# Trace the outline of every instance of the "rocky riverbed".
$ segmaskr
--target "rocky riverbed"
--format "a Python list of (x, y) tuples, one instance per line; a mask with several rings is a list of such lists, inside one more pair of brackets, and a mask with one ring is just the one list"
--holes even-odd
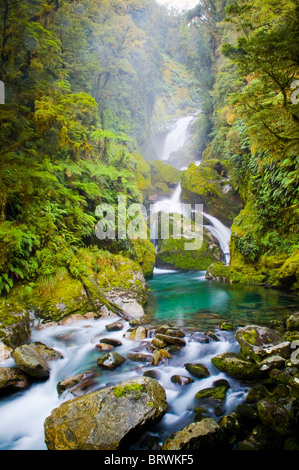
[[(120, 320), (107, 321), (106, 328), (107, 336), (92, 337), (94, 351), (99, 353), (93, 368), (78, 374), (65, 377), (56, 384), (56, 395), (63, 398), (63, 402), (53, 409), (44, 421), (45, 442), (48, 449), (86, 449), (113, 450), (127, 448), (194, 451), (200, 449), (224, 448), (229, 449), (298, 449), (299, 385), (299, 354), (296, 349), (299, 345), (299, 313), (294, 313), (281, 320), (274, 321), (268, 326), (249, 325), (244, 327), (223, 323), (214, 331), (199, 332), (167, 325), (156, 327), (141, 324), (135, 320), (130, 324)], [(65, 360), (61, 352), (37, 340), (14, 348), (2, 347), (3, 359), (9, 360), (9, 367), (0, 367), (0, 386), (2, 396), (13, 396), (14, 392), (25, 393), (35, 383), (48, 380), (55, 363)], [(197, 390), (192, 401), (192, 420), (188, 424), (159, 435), (155, 430), (171, 406), (160, 375), (173, 363), (181, 365), (177, 369), (173, 368), (170, 379), (173, 387), (182, 390)], [(184, 350), (195, 340), (201, 345), (217, 345), (221, 340), (219, 333), (229, 332), (235, 339), (238, 349), (213, 355), (208, 362), (198, 361), (185, 362)], [(224, 405), (236, 380), (245, 388), (244, 399), (227, 413)], [(116, 371), (122, 377), (122, 369), (127, 364), (136, 364), (136, 372), (133, 378), (116, 381)], [(110, 386), (108, 380), (103, 387), (97, 380), (97, 375), (112, 373)], [(132, 349), (121, 350), (122, 341), (136, 346)], [(213, 380), (213, 371), (223, 373), (220, 379)], [(202, 381), (210, 379), (209, 386), (203, 388)]]

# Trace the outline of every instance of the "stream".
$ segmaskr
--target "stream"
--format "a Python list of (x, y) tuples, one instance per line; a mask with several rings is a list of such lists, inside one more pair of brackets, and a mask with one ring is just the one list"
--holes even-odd
[[(239, 348), (234, 336), (235, 331), (223, 331), (220, 327), (222, 322), (229, 321), (239, 326), (250, 324), (267, 324), (270, 320), (280, 318), (289, 312), (289, 307), (294, 301), (291, 295), (270, 289), (225, 284), (206, 280), (204, 272), (184, 272), (155, 269), (153, 278), (148, 281), (151, 291), (142, 324), (148, 327), (148, 336), (142, 341), (132, 341), (123, 336), (130, 325), (126, 321), (122, 330), (110, 332), (106, 330), (106, 324), (115, 322), (115, 317), (99, 319), (82, 319), (69, 324), (39, 327), (37, 323), (33, 328), (30, 342), (39, 341), (61, 352), (64, 358), (51, 362), (51, 372), (48, 380), (34, 383), (25, 390), (0, 399), (0, 450), (46, 450), (43, 427), (45, 418), (64, 401), (74, 398), (69, 392), (59, 396), (56, 387), (58, 382), (65, 378), (88, 371), (95, 372), (94, 382), (88, 391), (98, 390), (125, 380), (141, 376), (148, 370), (155, 370), (158, 381), (166, 391), (168, 409), (161, 422), (140, 437), (131, 449), (146, 449), (148, 440), (153, 438), (160, 444), (173, 432), (194, 421), (196, 403), (195, 394), (202, 389), (211, 387), (216, 380), (225, 378), (231, 384), (220, 410), (207, 404), (207, 414), (215, 419), (235, 409), (246, 397), (248, 385), (226, 376), (212, 365), (211, 357), (226, 352), (238, 352)], [(166, 322), (185, 331), (186, 346), (162, 364), (154, 367), (148, 363), (137, 363), (127, 358), (128, 354), (136, 352), (147, 353), (156, 327)], [(128, 359), (116, 370), (101, 370), (97, 364), (97, 358), (106, 352), (98, 350), (95, 345), (103, 337), (116, 339), (121, 342), (116, 351)], [(173, 152), (184, 146), (193, 117), (188, 117), (179, 120), (167, 136), (161, 156), (162, 160), (167, 161)], [(225, 262), (229, 264), (229, 247), (230, 229), (208, 214), (204, 214), (210, 225), (205, 225), (218, 240), (223, 253)], [(210, 377), (197, 379), (187, 385), (180, 385), (171, 381), (172, 376), (177, 375), (192, 378), (183, 365), (192, 362), (202, 363), (209, 369)], [(156, 203), (155, 210), (175, 211), (180, 213), (180, 185), (178, 185), (172, 197)], [(1, 367), (15, 367), (14, 361), (10, 358), (0, 364)], [(207, 331), (212, 331), (218, 339), (207, 336)]]
[[(32, 335), (29, 341), (40, 341), (62, 353), (64, 358), (51, 362), (50, 379), (35, 383), (25, 390), (0, 399), (0, 450), (45, 450), (43, 423), (52, 410), (63, 402), (74, 397), (69, 393), (59, 396), (56, 389), (57, 383), (64, 378), (92, 370), (96, 375), (94, 383), (89, 391), (97, 390), (131, 378), (142, 376), (147, 370), (154, 370), (157, 375), (157, 379), (166, 391), (168, 406), (168, 410), (161, 422), (140, 437), (140, 442), (135, 444), (135, 449), (144, 449), (146, 441), (149, 437), (161, 442), (173, 432), (192, 422), (194, 418), (194, 407), (198, 406), (194, 395), (200, 390), (212, 386), (215, 380), (225, 378), (229, 380), (230, 388), (220, 411), (222, 415), (231, 411), (244, 401), (248, 388), (246, 384), (226, 376), (211, 364), (211, 357), (227, 351), (238, 352), (238, 344), (234, 337), (235, 331), (222, 331), (219, 327), (222, 321), (233, 321), (239, 325), (251, 324), (266, 324), (272, 319), (279, 318), (289, 311), (288, 306), (294, 301), (291, 296), (270, 289), (235, 286), (207, 281), (204, 272), (180, 272), (155, 269), (154, 277), (149, 282), (151, 294), (143, 321), (144, 326), (149, 326), (148, 338), (140, 341), (133, 341), (125, 338), (124, 334), (130, 325), (124, 321), (124, 330), (109, 332), (105, 329), (106, 325), (115, 321), (115, 317), (96, 320), (78, 320), (70, 324), (32, 328)], [(114, 370), (102, 370), (97, 365), (97, 358), (106, 352), (96, 349), (95, 344), (103, 337), (116, 339), (123, 343), (116, 349), (122, 356), (127, 357), (129, 353), (138, 352), (149, 353), (147, 347), (151, 341), (154, 328), (167, 322), (182, 329), (185, 333), (186, 346), (165, 363), (155, 367), (147, 363), (138, 363), (127, 359), (123, 365)], [(177, 385), (170, 380), (174, 374), (192, 378), (183, 365), (190, 362), (200, 362), (208, 368), (211, 374), (208, 378), (198, 379), (187, 385)], [(218, 337), (218, 341), (206, 337), (206, 331), (213, 331)], [(10, 358), (0, 365), (4, 367), (14, 367), (14, 361)], [(214, 407), (209, 407), (208, 414), (216, 419)]]

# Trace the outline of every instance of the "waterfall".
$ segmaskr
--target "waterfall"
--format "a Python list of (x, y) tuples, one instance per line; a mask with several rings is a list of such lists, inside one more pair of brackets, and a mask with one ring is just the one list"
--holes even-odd
[[(174, 127), (169, 132), (166, 138), (161, 154), (160, 159), (165, 161), (169, 160), (172, 153), (177, 151), (186, 145), (188, 134), (188, 128), (195, 118), (193, 115), (178, 119)], [(224, 255), (226, 265), (228, 265), (230, 261), (230, 254), (229, 243), (231, 235), (231, 230), (223, 224), (216, 218), (207, 213), (203, 213), (203, 216), (211, 222), (211, 225), (205, 225), (204, 227), (209, 230), (212, 235), (218, 240), (221, 249)], [(176, 213), (187, 215), (184, 209), (184, 204), (181, 203), (181, 184), (178, 184), (172, 196), (156, 202), (156, 203), (151, 206), (151, 214), (158, 214), (159, 212), (163, 212), (167, 214)], [(153, 221), (152, 233), (156, 233), (152, 241), (156, 247), (157, 231), (157, 221)], [(196, 163), (197, 167), (201, 162), (197, 161)], [(182, 170), (188, 169), (184, 167)]]
[(211, 232), (209, 233), (216, 237), (219, 243), (220, 247), (223, 252), (225, 257), (225, 262), (227, 266), (230, 261), (230, 254), (229, 243), (231, 235), (231, 230), (223, 224), (216, 218), (206, 213), (203, 213), (204, 217), (206, 217), (212, 224), (212, 226), (208, 225), (204, 226)]
[(168, 134), (164, 143), (161, 156), (161, 160), (168, 161), (172, 153), (177, 151), (182, 148), (183, 148), (186, 143), (187, 138), (188, 134), (188, 130), (191, 123), (194, 119), (194, 116), (189, 116), (178, 119), (178, 120), (172, 130)]
[(163, 200), (157, 202), (151, 206), (151, 210), (153, 214), (159, 213), (160, 212), (164, 212), (168, 214), (173, 213), (182, 213), (183, 205), (180, 201), (181, 191), (181, 184), (179, 183), (174, 191), (174, 192), (171, 197), (163, 199)]

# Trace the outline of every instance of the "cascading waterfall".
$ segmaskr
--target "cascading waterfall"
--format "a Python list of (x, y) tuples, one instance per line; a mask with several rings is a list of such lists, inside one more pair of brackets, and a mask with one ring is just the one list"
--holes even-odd
[[(177, 151), (185, 146), (188, 136), (188, 129), (195, 118), (193, 115), (178, 119), (175, 126), (171, 129), (166, 138), (160, 158), (161, 160), (168, 161), (172, 153)], [(212, 235), (218, 240), (221, 249), (224, 255), (226, 265), (228, 265), (230, 261), (230, 254), (229, 243), (231, 235), (231, 230), (222, 223), (221, 221), (207, 213), (203, 213), (204, 217), (210, 221), (212, 225), (205, 225), (204, 227), (209, 230)], [(178, 184), (172, 196), (156, 202), (152, 207), (152, 213), (156, 214), (160, 212), (165, 212), (166, 214), (175, 213), (184, 214), (184, 204), (181, 203), (181, 184)], [(201, 162), (195, 162), (197, 165)]]
[(177, 151), (185, 146), (188, 135), (188, 131), (191, 124), (195, 118), (194, 116), (189, 116), (178, 119), (178, 120), (172, 130), (168, 134), (165, 140), (160, 159), (165, 161), (169, 160), (172, 153)]
[(231, 235), (231, 229), (227, 227), (221, 222), (216, 218), (206, 213), (202, 214), (212, 223), (212, 226), (208, 225), (204, 226), (210, 231), (212, 235), (216, 237), (219, 243), (220, 247), (223, 252), (225, 257), (225, 262), (227, 266), (230, 261), (230, 252), (229, 243)]

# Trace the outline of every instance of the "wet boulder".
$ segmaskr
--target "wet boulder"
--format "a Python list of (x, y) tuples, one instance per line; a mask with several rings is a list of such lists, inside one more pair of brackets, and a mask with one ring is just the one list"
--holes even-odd
[(186, 345), (186, 341), (182, 338), (178, 336), (172, 336), (160, 333), (157, 333), (155, 337), (156, 337), (156, 339), (163, 341), (167, 344), (170, 345), (184, 346)]
[(199, 400), (206, 399), (210, 399), (224, 401), (226, 397), (227, 387), (225, 386), (215, 386), (217, 387), (212, 387), (200, 390), (195, 394), (196, 399), (201, 399)]
[(66, 402), (53, 410), (50, 416), (44, 422), (45, 434), (45, 441), (49, 450), (118, 450), (125, 446), (148, 427), (158, 422), (166, 412), (167, 404), (165, 390), (156, 380), (146, 377), (139, 377), (132, 380), (125, 381), (117, 385), (100, 390)]
[(147, 329), (141, 326), (139, 326), (136, 328), (128, 329), (125, 334), (124, 337), (129, 340), (134, 341), (140, 341), (146, 338), (147, 336)]
[(120, 321), (115, 321), (115, 322), (108, 324), (105, 327), (109, 332), (114, 331), (118, 331), (122, 330), (124, 326), (122, 322)]
[(145, 354), (139, 353), (135, 352), (137, 353), (132, 353), (128, 354), (128, 359), (134, 362), (151, 362), (152, 360), (152, 355)]
[(185, 364), (184, 365), (185, 369), (192, 375), (199, 379), (209, 377), (210, 375), (210, 373), (206, 366), (202, 364), (198, 363), (187, 363)]
[(295, 313), (288, 318), (286, 322), (286, 326), (288, 331), (299, 331), (299, 312), (297, 313)]
[(123, 356), (116, 352), (110, 352), (99, 358), (97, 362), (100, 367), (104, 369), (109, 369), (111, 370), (116, 368), (122, 365), (126, 360)]
[(211, 360), (212, 364), (219, 370), (227, 374), (232, 377), (239, 379), (253, 379), (257, 378), (262, 374), (257, 364), (241, 358), (238, 354), (227, 352), (213, 357)]
[(278, 331), (271, 328), (252, 325), (240, 329), (236, 332), (235, 337), (239, 344), (242, 358), (253, 360), (258, 363), (260, 362), (268, 356), (279, 355), (283, 357), (289, 357), (291, 343), (284, 340), (283, 336)]
[(88, 389), (95, 384), (95, 373), (91, 372), (92, 371), (87, 371), (87, 372), (73, 376), (68, 377), (58, 382), (57, 387), (57, 391), (60, 396), (66, 392), (70, 393), (75, 397), (77, 397), (87, 393)]
[(194, 380), (192, 378), (180, 375), (175, 375), (171, 376), (171, 382), (176, 384), (183, 385), (187, 385), (194, 382)]
[(165, 441), (161, 449), (170, 451), (181, 450), (187, 451), (206, 450), (224, 448), (227, 443), (225, 435), (220, 427), (212, 418), (205, 418), (200, 421), (191, 424), (174, 434)]
[(6, 393), (10, 393), (12, 391), (19, 391), (24, 389), (28, 387), (30, 383), (28, 377), (24, 372), (17, 368), (11, 367), (0, 367), (0, 394)]
[(62, 358), (61, 353), (47, 346), (42, 343), (37, 342), (35, 343), (25, 344), (15, 349), (14, 350), (11, 355), (19, 369), (20, 369), (29, 375), (33, 377), (40, 378), (48, 378), (50, 374), (50, 366), (49, 361), (56, 360)]

